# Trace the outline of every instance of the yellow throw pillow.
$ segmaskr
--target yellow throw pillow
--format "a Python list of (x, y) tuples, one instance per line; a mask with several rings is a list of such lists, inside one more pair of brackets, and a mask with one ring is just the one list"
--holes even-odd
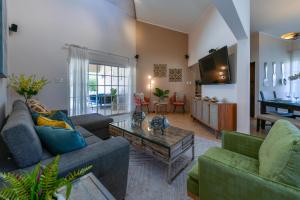
[(40, 116), (39, 116), (37, 120), (37, 125), (40, 126), (45, 126), (58, 127), (62, 128), (69, 129), (73, 130), (71, 126), (67, 123), (64, 121), (52, 120), (46, 117)]

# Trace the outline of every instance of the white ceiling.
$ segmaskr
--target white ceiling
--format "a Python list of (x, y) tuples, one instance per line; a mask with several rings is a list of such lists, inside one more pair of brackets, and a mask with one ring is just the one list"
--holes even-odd
[(146, 22), (182, 32), (187, 33), (191, 30), (200, 18), (202, 14), (211, 4), (211, 0), (135, 0), (136, 12), (137, 20), (141, 21)]
[[(137, 20), (146, 22), (182, 32), (187, 33), (191, 31), (205, 10), (212, 4), (211, 0), (134, 0), (136, 8), (136, 12)], [(279, 36), (285, 33), (290, 32), (300, 31), (300, 0), (251, 0), (251, 32), (264, 32), (275, 36)]]
[(251, 32), (264, 32), (275, 36), (279, 36), (285, 33), (290, 32), (295, 32), (300, 31), (300, 0), (251, 0)]

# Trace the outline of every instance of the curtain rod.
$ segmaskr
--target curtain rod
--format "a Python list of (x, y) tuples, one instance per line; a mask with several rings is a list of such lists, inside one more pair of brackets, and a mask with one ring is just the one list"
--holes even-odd
[(120, 55), (107, 52), (99, 50), (90, 49), (86, 47), (78, 46), (80, 45), (70, 44), (66, 43), (64, 46), (64, 48), (75, 47), (80, 48), (84, 48), (88, 50), (89, 51), (100, 53), (105, 54), (112, 56), (115, 56), (124, 58), (128, 60), (129, 63), (130, 60), (131, 59), (125, 56)]

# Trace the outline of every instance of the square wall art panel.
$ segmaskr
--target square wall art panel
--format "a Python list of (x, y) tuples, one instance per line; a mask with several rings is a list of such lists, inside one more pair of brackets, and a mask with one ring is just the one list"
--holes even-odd
[(182, 75), (183, 77), (182, 73), (182, 69), (169, 69), (169, 82), (182, 82)]
[(154, 64), (154, 77), (162, 78), (163, 77), (167, 77), (167, 64)]

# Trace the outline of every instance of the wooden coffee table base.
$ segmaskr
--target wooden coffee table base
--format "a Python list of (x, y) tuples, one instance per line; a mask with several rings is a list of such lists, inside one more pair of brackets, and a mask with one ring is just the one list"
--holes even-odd
[[(171, 160), (167, 162), (164, 163), (168, 164), (168, 169), (167, 180), (170, 185), (176, 177), (187, 167), (188, 167), (190, 163), (194, 160), (194, 144), (188, 149), (187, 149), (180, 154), (176, 159)], [(192, 151), (192, 155), (191, 159), (184, 164), (176, 173), (175, 171), (175, 175), (173, 177), (172, 175), (172, 164), (178, 159), (186, 152), (191, 149)]]
[[(187, 135), (187, 137), (184, 137), (171, 147), (166, 147), (149, 140), (143, 138), (126, 131), (119, 127), (117, 127), (110, 123), (109, 129), (112, 136), (121, 136), (125, 138), (135, 147), (142, 150), (151, 155), (155, 158), (167, 164), (168, 165), (167, 180), (169, 184), (194, 160), (194, 135), (192, 134)], [(175, 172), (175, 175), (172, 176), (172, 166), (174, 162), (175, 162), (184, 154), (191, 149), (192, 155), (191, 159)]]

